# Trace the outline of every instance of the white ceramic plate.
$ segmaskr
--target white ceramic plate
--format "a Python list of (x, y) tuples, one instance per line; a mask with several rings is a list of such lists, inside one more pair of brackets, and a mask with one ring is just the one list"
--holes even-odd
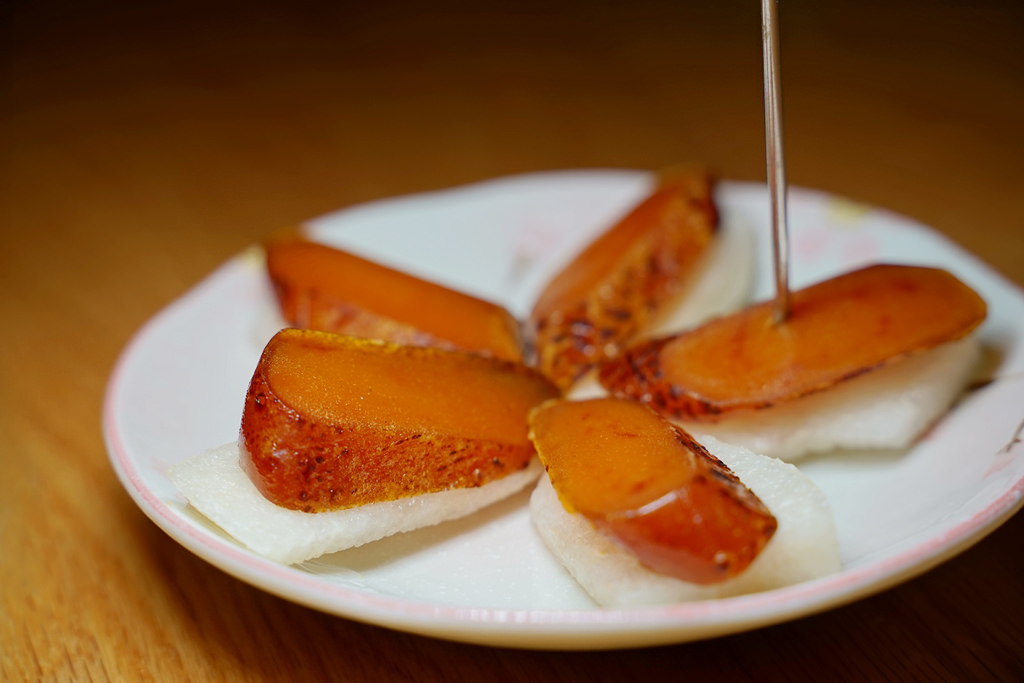
[[(981, 293), (989, 304), (989, 317), (980, 332), (994, 381), (971, 393), (916, 446), (905, 452), (828, 454), (800, 464), (828, 495), (836, 516), (844, 566), (840, 573), (814, 582), (733, 599), (629, 610), (603, 610), (595, 607), (534, 537), (525, 507), (525, 493), (470, 518), (384, 540), (297, 566), (281, 566), (251, 554), (193, 512), (164, 475), (167, 465), (236, 438), (245, 391), (270, 330), (274, 307), (257, 248), (234, 258), (149, 322), (127, 346), (110, 380), (104, 408), (104, 428), (112, 463), (127, 491), (150, 518), (183, 546), (234, 576), (277, 595), (328, 613), (411, 632), (472, 643), (531, 648), (596, 649), (681, 642), (764, 626), (842, 605), (917, 575), (970, 546), (1017, 511), (1024, 500), (1024, 447), (1020, 442), (1024, 404), (1024, 293), (934, 232), (903, 217), (812, 191), (793, 189), (789, 198), (794, 287), (870, 262), (893, 261), (944, 266)], [(651, 179), (647, 174), (623, 171), (583, 171), (527, 175), (360, 206), (311, 221), (309, 229), (320, 238), (504, 304), (524, 315), (542, 283), (574, 250), (644, 194)], [(725, 214), (755, 226), (761, 256), (755, 281), (759, 299), (771, 296), (766, 192), (759, 184), (722, 183), (718, 195)]]

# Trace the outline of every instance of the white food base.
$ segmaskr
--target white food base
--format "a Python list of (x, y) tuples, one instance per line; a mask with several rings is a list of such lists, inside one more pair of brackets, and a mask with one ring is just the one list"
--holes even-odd
[(456, 489), (330, 512), (308, 513), (277, 506), (263, 496), (241, 468), (238, 443), (230, 443), (204, 452), (169, 468), (168, 477), (194, 508), (250, 550), (268, 559), (286, 564), (298, 563), (324, 554), (358, 546), (394, 534), (436, 524), (468, 515), (490, 504), (514, 494), (536, 480), (543, 469), (535, 457), (527, 468), (480, 487)]
[(763, 591), (803, 582), (833, 573), (840, 569), (839, 546), (831, 510), (825, 496), (812, 481), (800, 473), (795, 466), (708, 438), (702, 444), (730, 468), (760, 499), (779, 521), (776, 533), (754, 562), (739, 576), (716, 584), (698, 585), (650, 571), (641, 565), (634, 555), (609, 536), (599, 531), (582, 515), (567, 513), (545, 473), (531, 495), (530, 510), (533, 523), (545, 544), (586, 592), (602, 607), (620, 608), (714, 599)]
[(701, 443), (708, 436), (791, 462), (811, 453), (839, 449), (903, 449), (908, 447), (940, 416), (948, 410), (971, 376), (979, 357), (978, 343), (973, 335), (911, 356), (905, 360), (874, 370), (825, 390), (800, 399), (764, 409), (731, 416), (714, 423), (676, 421)]

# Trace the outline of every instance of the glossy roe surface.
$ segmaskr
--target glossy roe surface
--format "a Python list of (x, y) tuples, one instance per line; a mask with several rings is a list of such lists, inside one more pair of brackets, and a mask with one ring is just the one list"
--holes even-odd
[(616, 355), (620, 347), (640, 331), (682, 289), (691, 268), (711, 241), (717, 225), (717, 213), (712, 198), (712, 181), (705, 171), (687, 169), (664, 174), (655, 190), (621, 219), (593, 241), (552, 279), (538, 297), (530, 316), (530, 326), (536, 347), (539, 367), (563, 388), (568, 387), (604, 358)]
[(773, 535), (777, 525), (775, 518), (752, 492), (744, 486), (730, 470), (684, 432), (642, 404), (624, 399), (605, 398), (582, 401), (551, 400), (533, 410), (530, 417), (531, 436), (556, 491), (569, 512), (582, 514), (631, 550), (644, 565), (657, 572), (695, 583), (711, 583), (735, 576), (747, 567)]
[(977, 294), (946, 271), (916, 266), (875, 265), (841, 275), (793, 293), (791, 314), (782, 324), (772, 324), (772, 303), (766, 301), (673, 337), (640, 343), (601, 368), (601, 384), (614, 393), (639, 399), (672, 416), (712, 420), (725, 411), (762, 408), (819, 391), (906, 356), (965, 336), (985, 319), (986, 304)]
[(282, 506), (311, 511), (340, 508), (456, 487), (477, 486), (526, 466), (534, 451), (528, 438), (526, 422), (529, 409), (558, 392), (542, 375), (521, 365), (463, 352), (399, 345), (320, 332), (289, 329), (278, 333), (267, 345), (248, 390), (242, 422), (243, 465), (253, 481), (268, 499)]
[(268, 274), (273, 284), (283, 316), (294, 326), (417, 345), (464, 349), (510, 360), (521, 360), (518, 323), (505, 309), (497, 305), (413, 276), (330, 246), (298, 239), (281, 239), (265, 244)]

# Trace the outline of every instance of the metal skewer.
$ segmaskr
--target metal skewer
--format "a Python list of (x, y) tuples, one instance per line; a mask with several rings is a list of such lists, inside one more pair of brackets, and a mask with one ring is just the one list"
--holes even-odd
[(788, 225), (787, 220), (787, 188), (785, 172), (781, 109), (781, 88), (779, 80), (780, 65), (779, 50), (779, 36), (777, 24), (777, 0), (762, 0), (762, 25), (764, 76), (765, 122), (767, 174), (771, 200), (776, 293), (774, 303), (773, 320), (777, 324), (785, 320), (790, 312)]

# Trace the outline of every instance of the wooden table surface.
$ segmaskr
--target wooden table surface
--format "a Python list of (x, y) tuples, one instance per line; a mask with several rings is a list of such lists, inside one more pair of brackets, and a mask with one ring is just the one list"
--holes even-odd
[[(100, 427), (102, 394), (118, 353), (144, 322), (218, 265), (282, 226), (363, 201), (523, 172), (571, 168), (656, 168), (682, 160), (707, 161), (724, 178), (764, 181), (759, 3), (650, 0), (606, 3), (571, 0), (412, 3), (210, 2), (140, 3), (91, 1), (5, 4), (0, 39), (0, 263), (2, 338), (0, 374), (0, 680), (458, 680), (601, 681), (666, 679), (1005, 680), (1024, 678), (1024, 516), (1018, 515), (965, 553), (918, 578), (868, 599), (801, 620), (708, 641), (636, 650), (564, 653), (507, 650), (440, 641), (328, 616), (262, 592), (206, 564), (166, 536), (131, 501), (109, 465)], [(911, 215), (952, 238), (1020, 286), (1024, 277), (1024, 6), (1010, 2), (787, 2), (780, 12), (789, 180)]]

